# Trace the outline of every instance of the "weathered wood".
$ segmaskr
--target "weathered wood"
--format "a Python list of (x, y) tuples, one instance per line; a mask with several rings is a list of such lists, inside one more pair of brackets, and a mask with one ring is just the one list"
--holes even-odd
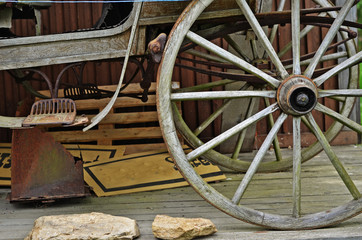
[[(162, 135), (158, 123), (158, 115), (155, 108), (156, 102), (155, 95), (149, 95), (149, 100), (145, 103), (138, 99), (127, 97), (119, 97), (116, 102), (110, 113), (98, 124), (98, 128), (85, 132), (68, 128), (57, 129), (51, 128), (48, 130), (57, 141), (64, 143), (75, 143), (79, 142), (88, 143), (92, 143), (96, 142), (97, 145), (127, 145), (126, 154), (158, 149), (165, 149), (166, 147), (162, 139)], [(94, 113), (100, 111), (108, 103), (109, 99), (99, 99), (75, 100), (77, 111), (80, 112), (90, 119), (94, 116)], [(133, 83), (124, 88), (123, 94), (142, 94), (143, 90), (138, 83)], [(108, 86), (99, 86), (99, 89), (110, 91), (114, 91), (117, 85), (110, 85)], [(156, 84), (152, 82), (149, 93), (154, 94), (156, 90)], [(49, 91), (39, 91), (42, 95), (49, 96)], [(58, 90), (59, 97), (63, 97), (63, 89)], [(178, 83), (173, 83), (174, 87), (178, 88)], [(128, 112), (130, 108), (134, 109), (130, 112)]]
[(161, 131), (159, 127), (146, 127), (144, 128), (134, 128), (112, 129), (108, 129), (90, 130), (86, 132), (80, 131), (69, 131), (53, 132), (49, 132), (56, 140), (62, 143), (83, 142), (88, 142), (95, 141), (100, 139), (119, 140), (131, 140), (140, 139), (161, 138), (162, 136)]
[[(102, 138), (97, 140), (97, 145), (112, 145), (112, 139), (106, 139)], [(106, 123), (102, 122), (104, 123), (100, 125), (98, 125), (98, 129), (100, 130), (107, 129), (114, 129), (114, 124), (110, 123)], [(114, 109), (112, 109), (110, 110), (108, 115), (114, 113)], [(90, 118), (88, 119), (93, 119), (91, 118)]]
[[(129, 38), (129, 29), (135, 16), (135, 11), (136, 7), (134, 7), (125, 23), (120, 26), (111, 29), (94, 31), (76, 32), (43, 36), (20, 38), (0, 40), (0, 53), (1, 63), (0, 70), (32, 67), (64, 63), (105, 59), (124, 57), (126, 54), (127, 45)], [(142, 10), (142, 14), (140, 22), (141, 27), (138, 31), (136, 39), (137, 43), (132, 46), (131, 55), (140, 55), (145, 54), (146, 39), (145, 35), (146, 29), (145, 25), (151, 25), (167, 23), (172, 24), (175, 22), (189, 2), (185, 1), (177, 1), (179, 2), (146, 3)], [(240, 11), (233, 0), (221, 1), (215, 2), (203, 16), (204, 19), (225, 17), (239, 15)]]
[(83, 131), (89, 130), (95, 126), (111, 111), (114, 104), (117, 99), (121, 89), (123, 81), (125, 77), (127, 67), (129, 59), (132, 53), (131, 52), (133, 47), (136, 42), (135, 39), (136, 33), (138, 29), (139, 23), (139, 18), (141, 13), (142, 7), (142, 3), (138, 4), (134, 4), (134, 10), (133, 10), (135, 13), (131, 29), (131, 31), (126, 50), (126, 53), (124, 59), (124, 63), (122, 67), (121, 74), (117, 87), (113, 94), (112, 98), (111, 98), (106, 106), (92, 119), (90, 124), (83, 129)]
[[(162, 4), (153, 2), (146, 2), (144, 5), (140, 21), (141, 25), (149, 25), (170, 23), (174, 23), (181, 14), (183, 10), (187, 7), (190, 2), (189, 1), (181, 2), (162, 2)], [(209, 6), (200, 18), (201, 19), (220, 18), (225, 17), (236, 16), (240, 15), (241, 11), (234, 0), (216, 0), (213, 4)], [(248, 0), (249, 3), (253, 1)]]
[(197, 100), (219, 99), (232, 99), (246, 97), (244, 98), (256, 97), (260, 97), (275, 98), (275, 91), (259, 91), (256, 90), (252, 91), (221, 91), (199, 92), (179, 93), (175, 93), (171, 94), (171, 100), (176, 101)]
[[(127, 124), (140, 123), (153, 122), (157, 122), (158, 120), (158, 116), (156, 111), (151, 111), (149, 112), (144, 112), (124, 113), (112, 113), (106, 116), (102, 121), (100, 125), (107, 124)], [(85, 115), (90, 118), (95, 115)]]
[[(29, 204), (25, 205), (11, 204), (5, 200), (7, 193), (11, 190), (7, 188), (0, 188), (0, 240), (12, 239), (17, 240), (23, 239), (32, 228), (34, 220), (40, 216), (79, 213), (88, 213), (93, 211), (119, 215), (136, 219), (139, 225), (141, 233), (140, 240), (156, 239), (152, 236), (151, 224), (157, 214), (164, 214), (176, 217), (206, 217), (211, 219), (219, 230), (217, 234), (204, 239), (237, 239), (241, 238), (249, 240), (260, 239), (326, 239), (337, 238), (342, 240), (362, 238), (361, 224), (362, 220), (362, 214), (344, 223), (329, 228), (301, 231), (272, 231), (245, 223), (231, 217), (219, 211), (205, 201), (190, 187), (136, 193), (102, 198), (90, 197), (82, 199), (71, 199), (46, 205), (37, 205)], [(335, 182), (336, 173), (325, 154), (319, 154), (315, 161), (310, 161), (302, 165), (303, 193), (302, 207), (308, 211), (314, 208), (327, 209), (351, 198), (347, 190), (343, 188), (343, 183)], [(291, 186), (292, 173), (290, 171), (270, 174), (255, 174), (256, 184), (251, 184), (247, 191), (242, 203), (249, 207), (257, 207), (266, 211), (277, 212), (285, 214), (290, 214), (292, 202), (291, 193)], [(361, 146), (333, 147), (345, 162), (356, 180), (358, 185), (362, 187), (362, 164), (360, 160)], [(242, 178), (243, 174), (227, 174), (228, 181), (210, 184), (217, 189), (224, 189), (232, 193)]]
[(261, 111), (257, 114), (242, 122), (225, 132), (216, 137), (205, 144), (202, 145), (198, 148), (187, 154), (186, 159), (189, 160), (195, 159), (197, 157), (217, 146), (230, 137), (238, 133), (252, 124), (258, 120), (270, 114), (279, 109), (276, 104), (274, 104), (269, 107)]
[[(124, 57), (126, 53), (126, 50), (129, 37), (129, 32), (122, 27), (119, 34), (107, 36), (103, 31), (98, 31), (100, 36), (96, 36), (94, 32), (71, 33), (55, 35), (24, 38), (19, 38), (7, 40), (0, 40), (0, 49), (1, 63), (0, 70), (23, 68), (65, 63), (115, 58)], [(135, 40), (139, 42), (132, 50), (133, 55), (145, 53), (145, 28), (140, 28)], [(111, 29), (113, 34), (114, 29)]]
[[(332, 156), (328, 142), (332, 140), (342, 128), (341, 124), (333, 124), (326, 134), (321, 131), (315, 133), (336, 169), (355, 199), (329, 211), (317, 211), (298, 218), (299, 212), (293, 217), (261, 211), (257, 208), (247, 208), (238, 204), (261, 161), (261, 155), (265, 155), (268, 144), (261, 147), (252, 163), (234, 161), (226, 156), (217, 153), (213, 149), (225, 140), (243, 129), (241, 126), (250, 119), (257, 120), (252, 117), (205, 143), (191, 135), (185, 137), (194, 145), (195, 149), (189, 153), (184, 153), (178, 141), (174, 123), (178, 125), (178, 130), (184, 135), (188, 134), (189, 130), (183, 120), (176, 111), (172, 117), (170, 112), (175, 95), (171, 94), (168, 81), (171, 81), (172, 72), (176, 57), (175, 49), (179, 49), (185, 36), (189, 40), (238, 67), (255, 75), (276, 88), (281, 84), (279, 80), (267, 78), (255, 67), (247, 65), (245, 61), (231, 54), (222, 48), (217, 46), (192, 30), (192, 25), (209, 4), (211, 4), (212, 0), (201, 2), (194, 0), (184, 12), (183, 18), (178, 21), (170, 35), (158, 77), (158, 84), (159, 88), (158, 99), (161, 126), (170, 151), (178, 167), (188, 181), (202, 197), (221, 210), (239, 219), (259, 225), (280, 229), (302, 229), (320, 227), (334, 224), (361, 212), (361, 200), (359, 192), (348, 174), (334, 155)], [(187, 162), (201, 155), (223, 166), (236, 169), (243, 164), (250, 165), (236, 193), (233, 197), (209, 186), (196, 174)], [(237, 2), (255, 33), (270, 57), (282, 79), (286, 79), (289, 75), (282, 64), (251, 11), (244, 0), (238, 0)], [(353, 3), (343, 6), (337, 21), (334, 22), (332, 30), (329, 31), (317, 53), (309, 65), (305, 74), (310, 78), (325, 51), (327, 46), (332, 40), (347, 10)], [(302, 157), (302, 161), (312, 157), (322, 148), (317, 144), (313, 144), (308, 148), (298, 151), (298, 158)], [(299, 36), (294, 36), (293, 43), (299, 42), (295, 48), (300, 49)], [(345, 101), (342, 115), (347, 116), (348, 105)], [(295, 1), (293, 10), (299, 11), (300, 3)], [(299, 74), (299, 64), (294, 64), (294, 70)], [(264, 143), (270, 143), (270, 137), (275, 135), (268, 135)], [(294, 52), (294, 56), (299, 58), (299, 53)], [(286, 162), (290, 163), (291, 158), (286, 158)], [(317, 122), (312, 125), (317, 129)], [(350, 89), (356, 88), (351, 84)], [(270, 163), (265, 161), (264, 166)], [(293, 31), (297, 31), (297, 25)], [(309, 119), (311, 120), (311, 112)]]

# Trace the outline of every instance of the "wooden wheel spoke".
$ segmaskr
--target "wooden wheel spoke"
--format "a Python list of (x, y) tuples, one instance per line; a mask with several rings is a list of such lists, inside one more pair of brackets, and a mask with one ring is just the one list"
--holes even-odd
[(335, 90), (319, 90), (318, 93), (319, 98), (326, 97), (340, 96), (355, 97), (362, 97), (362, 89), (337, 89)]
[[(272, 43), (274, 42), (276, 34), (278, 30), (279, 26), (280, 25), (276, 24), (272, 27), (272, 29), (269, 36), (269, 42)], [(285, 4), (286, 0), (281, 0), (279, 3), (277, 10), (278, 12), (283, 11)], [(263, 57), (266, 58), (267, 58), (267, 53), (266, 50)]]
[[(275, 138), (273, 141), (273, 147), (276, 158), (276, 161), (281, 161), (282, 159), (282, 155), (280, 146), (278, 138)], [(271, 114), (269, 114), (267, 118), (268, 123), (271, 129), (273, 127), (275, 123), (274, 122), (273, 115)], [(268, 98), (264, 98), (265, 105), (268, 107), (270, 106), (270, 102)]]
[[(247, 3), (261, 3), (259, 9), (268, 11), (276, 3), (272, 1), (231, 0), (238, 3), (238, 7), (223, 0), (195, 0), (185, 9), (173, 28), (165, 48), (158, 75), (157, 105), (160, 119), (160, 127), (170, 152), (178, 168), (187, 181), (205, 200), (230, 215), (247, 222), (276, 229), (308, 229), (333, 225), (361, 213), (361, 195), (351, 177), (345, 170), (341, 159), (333, 152), (329, 143), (345, 125), (355, 128), (358, 133), (362, 127), (353, 124), (347, 119), (352, 109), (354, 98), (349, 96), (361, 96), (361, 90), (355, 90), (358, 80), (357, 66), (352, 65), (361, 59), (348, 59), (358, 52), (353, 41), (350, 38), (353, 34), (338, 26), (337, 22), (343, 22), (343, 12), (350, 7), (337, 7), (329, 0), (313, 0), (313, 2), (322, 7), (315, 10), (307, 9), (301, 13), (298, 12), (300, 0), (291, 0), (293, 16), (286, 12), (274, 15), (274, 12), (257, 14), (251, 11)], [(347, 193), (348, 197), (358, 199), (345, 203), (344, 195), (332, 202), (335, 207), (327, 211), (320, 211), (320, 204), (313, 204), (312, 208), (301, 211), (301, 184), (314, 179), (302, 179), (301, 163), (310, 159), (324, 149), (333, 166), (339, 175), (335, 191), (342, 194)], [(288, 25), (280, 31), (289, 32), (289, 27), (293, 28), (290, 46), (293, 47), (292, 59), (286, 59), (282, 63), (290, 68), (289, 73), (303, 75), (304, 66), (301, 73), (299, 67), (305, 65), (314, 80), (325, 73), (323, 81), (343, 69), (349, 69), (349, 75), (344, 82), (348, 83), (348, 87), (334, 88), (335, 90), (319, 90), (314, 84), (309, 86), (310, 82), (305, 76), (292, 77), (284, 82), (290, 84), (279, 90), (285, 89), (285, 93), (276, 95), (275, 91), (282, 83), (281, 79), (289, 77), (286, 67), (281, 65), (279, 56), (276, 55), (271, 43), (274, 34), (272, 28)], [(277, 172), (293, 167), (294, 176), (290, 187), (290, 202), (283, 202), (283, 205), (293, 205), (289, 209), (274, 209), (273, 198), (281, 196), (273, 190), (278, 190), (277, 186), (268, 192), (268, 198), (257, 201), (260, 195), (248, 189), (274, 183), (263, 178), (263, 184), (253, 182), (257, 177), (256, 172)], [(230, 181), (212, 186), (198, 173), (191, 162), (198, 157), (232, 170), (246, 172), (245, 177), (236, 184)], [(267, 132), (271, 128), (251, 163), (248, 154), (242, 157), (238, 149), (246, 147), (247, 132), (244, 141), (245, 129), (250, 127), (262, 118), (273, 120), (271, 114), (278, 110), (279, 117), (274, 124), (271, 120), (267, 129), (263, 126), (259, 129)], [(293, 126), (293, 156), (283, 153), (281, 161), (270, 161), (267, 157), (272, 142), (275, 143), (281, 126), (286, 121), (287, 113), (291, 115)], [(199, 82), (213, 81), (214, 77), (225, 79), (213, 85), (205, 84), (174, 91), (171, 86), (173, 77), (178, 75), (180, 66), (197, 74), (207, 74), (213, 78), (207, 77)], [(315, 29), (324, 36), (324, 29), (334, 20), (334, 29), (329, 31), (326, 38), (334, 41), (336, 37), (331, 35), (340, 34), (343, 40), (327, 46), (322, 46), (315, 53), (308, 44), (299, 54), (299, 48), (305, 42), (299, 39), (312, 33), (308, 31)], [(317, 97), (327, 97), (339, 100), (338, 104), (342, 106), (339, 114), (319, 106), (308, 106), (313, 103)], [(321, 133), (310, 112), (312, 108), (324, 115), (332, 116), (333, 123), (328, 125), (325, 133)], [(317, 136), (318, 141), (301, 148), (302, 122)], [(265, 101), (286, 96), (284, 100), (292, 100), (283, 106), (281, 98), (276, 99), (278, 102), (255, 113), (251, 112), (255, 100), (257, 105), (261, 96)], [(206, 116), (206, 121), (200, 124), (195, 123), (201, 119), (196, 116), (187, 116), (193, 110), (206, 108), (213, 111)], [(333, 65), (325, 68), (313, 68), (316, 61), (318, 67), (321, 61), (332, 61), (336, 63), (347, 58), (347, 62), (338, 67)], [(311, 186), (310, 195), (317, 198), (322, 204), (329, 196), (318, 192), (320, 186)], [(235, 88), (238, 82), (246, 82), (259, 89), (257, 91), (240, 90), (240, 88)], [(261, 58), (253, 59), (251, 53), (252, 50), (231, 46), (239, 43), (247, 45), (246, 48), (254, 48), (254, 55)], [(185, 151), (180, 140), (181, 136), (192, 148), (191, 152)], [(224, 92), (219, 91), (229, 80), (235, 80), (235, 86), (227, 86)], [(331, 49), (343, 47), (345, 52), (326, 54)], [(243, 110), (243, 122), (240, 122), (240, 115), (234, 109)], [(217, 116), (229, 120), (222, 123), (214, 120)], [(229, 41), (227, 46), (215, 38), (224, 38)], [(183, 105), (183, 117), (177, 108), (181, 102)], [(275, 45), (284, 45), (285, 38), (275, 42)], [(315, 24), (298, 29), (297, 19), (302, 25)], [(231, 194), (224, 186), (235, 186)], [(324, 22), (327, 18), (315, 17), (327, 14), (332, 17)], [(243, 11), (246, 20), (237, 17)], [(180, 51), (188, 57), (176, 57)], [(275, 180), (282, 175), (271, 176), (270, 180)], [(217, 21), (208, 21), (209, 17), (216, 17)], [(307, 14), (306, 21), (298, 15)], [(269, 21), (269, 15), (278, 17)], [(253, 63), (241, 55), (247, 55)], [(267, 90), (275, 90), (270, 96)], [(232, 100), (247, 97), (243, 101)], [(236, 72), (243, 69), (247, 74)], [(213, 42), (218, 42), (222, 47), (218, 47)], [(182, 101), (194, 100), (190, 104)], [(231, 34), (242, 35), (234, 38)], [(284, 5), (284, 0), (276, 1)], [(205, 128), (217, 131), (204, 131)], [(214, 99), (223, 99), (223, 101), (213, 101)], [(290, 212), (289, 216), (285, 215), (286, 211)], [(349, 87), (351, 90), (341, 90)], [(279, 104), (284, 111), (280, 111)], [(202, 132), (202, 141), (199, 133)], [(308, 95), (309, 101), (304, 95)], [(260, 23), (255, 18), (258, 17)], [(231, 53), (226, 48), (229, 47)]]
[(202, 123), (193, 131), (194, 135), (197, 136), (204, 130), (219, 116), (220, 116), (231, 103), (232, 99), (228, 99), (213, 113)]
[(332, 149), (328, 141), (319, 127), (313, 117), (311, 113), (310, 113), (306, 115), (306, 117), (312, 128), (312, 131), (322, 146), (325, 152), (330, 160), (332, 164), (335, 168), (340, 177), (350, 192), (354, 199), (360, 199), (361, 195), (359, 191), (355, 185), (353, 181), (345, 169), (343, 165), (335, 153)]
[(301, 73), (300, 62), (300, 1), (298, 0), (292, 0), (291, 24), (292, 28), (292, 38), (293, 52), (292, 50), (293, 56), (293, 74), (298, 75), (302, 74)]
[(224, 99), (231, 99), (247, 97), (260, 97), (275, 98), (275, 91), (271, 90), (269, 91), (209, 91), (199, 92), (177, 93), (172, 93), (171, 96), (171, 100), (176, 101), (197, 100), (203, 100)]
[(275, 124), (267, 136), (257, 154), (254, 158), (251, 164), (242, 181), (238, 187), (231, 201), (235, 204), (239, 204), (240, 201), (252, 178), (256, 172), (262, 160), (269, 148), (272, 142), (284, 121), (285, 121), (288, 115), (282, 113), (277, 120)]
[(315, 108), (315, 109), (329, 116), (343, 124), (348, 127), (352, 129), (360, 134), (362, 134), (362, 126), (354, 121), (342, 115), (323, 105), (319, 103), (318, 102)]
[(281, 78), (287, 78), (289, 75), (287, 71), (285, 69), (281, 61), (277, 55), (273, 47), (265, 33), (254, 14), (250, 8), (246, 0), (236, 0), (241, 10), (251, 26), (261, 44), (262, 44), (265, 50), (268, 54), (271, 60), (280, 74)]
[[(348, 53), (344, 51), (342, 52), (341, 52), (330, 54), (323, 56), (320, 60), (320, 62), (323, 62), (333, 60), (337, 60), (341, 58), (347, 57)], [(311, 63), (311, 59), (307, 59), (300, 62), (300, 66), (305, 66)], [(291, 65), (286, 65), (285, 68), (288, 69), (292, 68), (293, 67), (292, 63)]]
[[(195, 129), (193, 133), (197, 136), (204, 130), (219, 116), (220, 116), (231, 103), (232, 99), (227, 99), (229, 100), (224, 101), (224, 103), (214, 112), (202, 123)], [(246, 90), (250, 85), (246, 83), (240, 90)]]
[(224, 79), (225, 80), (216, 81), (208, 83), (200, 84), (195, 86), (182, 88), (173, 90), (174, 93), (189, 92), (193, 92), (205, 90), (210, 89), (217, 87), (224, 86), (228, 84), (234, 83), (236, 81), (232, 80)]
[[(292, 41), (291, 41), (288, 43), (279, 51), (278, 56), (281, 57), (285, 55), (292, 47)], [(304, 38), (315, 26), (311, 25), (309, 25), (305, 27), (300, 31), (300, 38)], [(326, 13), (322, 13), (317, 16), (322, 16), (320, 17), (326, 16)]]
[(300, 129), (301, 122), (301, 118), (299, 117), (294, 117), (293, 120), (293, 213), (293, 217), (300, 217), (301, 211), (301, 164), (302, 160), (301, 153), (301, 127)]
[(222, 48), (216, 45), (204, 38), (190, 31), (189, 31), (186, 36), (188, 38), (195, 43), (196, 43), (211, 52), (231, 63), (240, 68), (250, 73), (267, 82), (273, 86), (278, 87), (280, 83), (281, 82), (269, 75), (250, 64), (242, 59), (236, 56)]
[[(235, 146), (234, 151), (232, 155), (232, 159), (237, 159), (240, 153), (245, 137), (247, 130), (248, 129), (243, 129), (245, 130), (242, 130), (239, 136)], [(252, 98), (250, 101), (245, 119), (250, 118), (252, 114), (256, 104), (259, 99), (255, 98)]]
[(251, 62), (251, 60), (243, 51), (240, 45), (236, 42), (228, 35), (227, 34), (224, 38), (231, 47), (246, 61), (249, 62)]
[(269, 107), (261, 111), (256, 114), (233, 127), (221, 134), (189, 153), (188, 153), (186, 157), (188, 161), (192, 160), (200, 156), (204, 153), (220, 144), (234, 135), (238, 133), (255, 122), (256, 122), (263, 118), (269, 114), (279, 109), (277, 102)]
[(346, 2), (341, 9), (329, 30), (319, 47), (311, 62), (308, 66), (304, 73), (304, 75), (310, 78), (312, 77), (313, 73), (319, 62), (321, 58), (336, 35), (339, 29), (347, 15), (351, 7), (354, 5), (354, 1), (346, 1)]
[(203, 52), (194, 49), (190, 49), (185, 52), (185, 53), (198, 57), (211, 61), (219, 62), (221, 63), (225, 63), (226, 61), (224, 59), (217, 56), (213, 55)]
[(317, 86), (319, 86), (325, 82), (325, 81), (342, 71), (359, 63), (362, 61), (362, 51), (358, 53), (351, 57), (346, 60), (322, 75), (315, 79), (314, 81)]

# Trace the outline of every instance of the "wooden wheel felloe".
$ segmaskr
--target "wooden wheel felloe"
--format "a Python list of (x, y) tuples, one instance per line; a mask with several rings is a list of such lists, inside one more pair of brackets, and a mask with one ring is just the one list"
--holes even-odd
[[(170, 152), (181, 172), (191, 185), (208, 201), (224, 212), (244, 221), (276, 229), (308, 229), (334, 224), (360, 213), (362, 209), (361, 195), (356, 185), (329, 143), (345, 125), (358, 133), (362, 133), (362, 126), (348, 119), (354, 102), (354, 97), (362, 97), (362, 91), (357, 88), (358, 74), (357, 65), (361, 62), (362, 54), (356, 52), (355, 46), (344, 26), (346, 16), (353, 5), (353, 1), (348, 1), (340, 8), (333, 12), (328, 12), (331, 25), (317, 51), (307, 56), (301, 56), (300, 50), (301, 46), (300, 40), (315, 24), (306, 22), (298, 0), (291, 0), (290, 20), (286, 22), (281, 18), (272, 23), (269, 30), (265, 30), (263, 18), (253, 12), (245, 0), (235, 0), (246, 20), (238, 19), (228, 23), (211, 26), (198, 21), (198, 18), (213, 1), (209, 0), (199, 1), (195, 0), (187, 7), (170, 34), (158, 74), (158, 107), (161, 127)], [(324, 150), (340, 178), (352, 196), (353, 200), (328, 211), (304, 214), (301, 209), (301, 163), (315, 156), (320, 150)], [(175, 107), (177, 103), (187, 101), (201, 101), (222, 99), (223, 103), (215, 112), (223, 113), (224, 109), (235, 99), (250, 98), (249, 109), (253, 109), (257, 99), (265, 99), (265, 107), (255, 112), (248, 111), (244, 120), (210, 140), (203, 142), (197, 136), (197, 130), (192, 132)], [(281, 214), (272, 214), (243, 206), (241, 201), (249, 185), (257, 171), (274, 171), (287, 168), (293, 166), (293, 190), (291, 194), (292, 216)], [(219, 74), (223, 80), (197, 86), (193, 88), (185, 88), (172, 93), (171, 85), (174, 66), (178, 64), (177, 60), (178, 52), (187, 50), (196, 45), (205, 51), (188, 50), (188, 52), (204, 59), (218, 62), (220, 68), (232, 66), (246, 72), (238, 75), (226, 74)], [(188, 162), (198, 157), (203, 157), (219, 165), (246, 173), (232, 195), (216, 190), (201, 179)], [(271, 128), (263, 143), (251, 161), (241, 160), (239, 156), (242, 139), (246, 128), (264, 118), (269, 118)], [(280, 24), (291, 24), (292, 61), (289, 67), (281, 59), (272, 44), (274, 26)], [(228, 35), (239, 31), (251, 33), (257, 37), (262, 50), (263, 59), (251, 59), (229, 39)], [(291, 157), (283, 157), (275, 140), (280, 128), (288, 117), (292, 119), (293, 127), (293, 144)], [(323, 89), (323, 83), (345, 69), (349, 70), (348, 89)], [(214, 150), (221, 144), (235, 135), (239, 135), (235, 150), (231, 156)], [(315, 120), (314, 112), (318, 112), (333, 118), (335, 122), (323, 133)], [(302, 137), (301, 133), (302, 123), (315, 135), (318, 141), (305, 148), (301, 147)], [(346, 41), (342, 42), (346, 50), (341, 54), (326, 54), (330, 45), (336, 38), (337, 33)], [(211, 39), (222, 37), (235, 49), (238, 54), (234, 54), (214, 44)], [(342, 106), (339, 112), (333, 111), (318, 100), (332, 98), (340, 102)], [(195, 149), (189, 153), (185, 154), (178, 138), (178, 131)], [(321, 72), (318, 65), (327, 59), (341, 62)], [(226, 85), (236, 80), (247, 82), (237, 90), (224, 90)], [(263, 161), (272, 143), (274, 143), (275, 161)], [(333, 7), (329, 1), (315, 0), (314, 2), (325, 8)], [(206, 125), (213, 121), (220, 113), (216, 113), (207, 119)], [(271, 117), (273, 113), (277, 116), (276, 121)], [(348, 58), (342, 62), (342, 56)], [(301, 23), (306, 25), (302, 30)], [(212, 36), (206, 33), (213, 32)]]

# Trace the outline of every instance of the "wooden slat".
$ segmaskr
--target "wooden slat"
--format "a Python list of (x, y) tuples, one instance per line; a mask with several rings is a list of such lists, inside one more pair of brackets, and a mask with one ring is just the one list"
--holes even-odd
[[(126, 145), (127, 153), (131, 153), (159, 149), (165, 149), (160, 128), (158, 126), (158, 115), (155, 108), (156, 102), (156, 95), (149, 95), (149, 100), (145, 103), (138, 99), (127, 97), (119, 97), (110, 112), (98, 125), (98, 129), (93, 129), (86, 132), (64, 128), (60, 129), (49, 128), (48, 132), (54, 136), (55, 140), (62, 143), (91, 142), (95, 142), (99, 145), (110, 145), (119, 144)], [(95, 112), (101, 111), (109, 102), (109, 98), (103, 99), (75, 100), (77, 111), (91, 119), (95, 116)], [(130, 93), (141, 94), (143, 90), (138, 83), (131, 83), (122, 93)], [(108, 85), (106, 86), (99, 86), (99, 88), (109, 91), (114, 91), (117, 85)], [(149, 91), (153, 94), (156, 90), (156, 83), (152, 83)], [(49, 95), (49, 90), (40, 92), (45, 95)], [(173, 86), (178, 89), (178, 83), (174, 83)], [(147, 139), (152, 139), (151, 143), (147, 143)], [(61, 97), (64, 91), (59, 90)], [(134, 108), (130, 113), (128, 108)], [(146, 106), (150, 106), (150, 108), (143, 108)], [(127, 108), (126, 111), (122, 108)], [(130, 144), (126, 141), (129, 140)]]
[[(102, 120), (100, 124), (117, 124), (115, 123), (122, 124), (143, 123), (150, 122), (157, 122), (158, 120), (158, 116), (156, 111), (153, 111), (149, 112), (144, 112), (124, 113), (115, 113), (109, 114)], [(96, 115), (85, 115), (90, 119)]]
[[(181, 14), (182, 12), (190, 2), (186, 1), (173, 2), (162, 2), (162, 5), (158, 2), (145, 2), (143, 8), (140, 20), (140, 25), (148, 25), (164, 23), (174, 23)], [(205, 12), (201, 18), (205, 19), (229, 16), (233, 16), (241, 13), (240, 9), (234, 0), (217, 0), (208, 7)]]
[(49, 132), (55, 139), (55, 140), (63, 143), (80, 142), (85, 142), (96, 141), (100, 139), (119, 140), (127, 140), (144, 139), (161, 138), (162, 136), (161, 131), (159, 127), (146, 127), (142, 128), (132, 128), (112, 129), (108, 129), (90, 130), (86, 132), (80, 131), (69, 131), (53, 132)]
[[(156, 96), (154, 95), (149, 95), (149, 100), (145, 103), (138, 99), (127, 97), (118, 98), (114, 104), (114, 108), (128, 107), (149, 106), (154, 106), (156, 103)], [(95, 99), (91, 101), (87, 100), (80, 100), (76, 101), (76, 104), (77, 110), (89, 110), (103, 108), (108, 104), (109, 100), (108, 98), (104, 99)]]
[[(115, 124), (111, 123), (107, 123), (103, 122), (103, 124), (99, 124), (98, 126), (98, 130), (110, 129), (114, 129), (115, 128)], [(97, 145), (112, 145), (112, 139), (106, 139), (102, 138), (97, 140)], [(112, 115), (114, 113), (114, 109), (111, 109), (108, 114), (108, 115)]]

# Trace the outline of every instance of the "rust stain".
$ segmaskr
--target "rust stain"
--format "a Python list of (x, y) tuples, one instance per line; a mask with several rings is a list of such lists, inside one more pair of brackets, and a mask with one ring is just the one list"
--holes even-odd
[(85, 196), (85, 189), (83, 177), (83, 165), (82, 161), (75, 161), (72, 155), (59, 143), (55, 142), (53, 138), (48, 134), (43, 132), (37, 127), (32, 129), (28, 129), (14, 130), (13, 136), (11, 177), (11, 196), (10, 201), (43, 200)]

